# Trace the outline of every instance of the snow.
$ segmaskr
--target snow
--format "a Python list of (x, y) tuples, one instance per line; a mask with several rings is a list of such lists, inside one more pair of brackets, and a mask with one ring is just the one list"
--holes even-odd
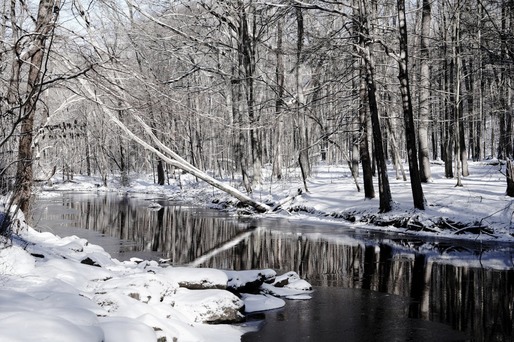
[[(0, 246), (0, 341), (79, 341), (132, 342), (165, 340), (170, 341), (238, 341), (248, 329), (241, 325), (227, 324), (210, 325), (209, 322), (237, 322), (243, 319), (242, 311), (246, 306), (247, 312), (274, 309), (285, 305), (283, 300), (266, 295), (244, 295), (240, 298), (226, 290), (230, 279), (225, 271), (203, 268), (161, 266), (155, 261), (134, 259), (122, 262), (112, 258), (100, 247), (75, 236), (61, 238), (49, 233), (40, 233), (23, 224), (23, 216), (19, 214), (18, 219), (22, 227), (9, 243), (5, 241)], [(241, 280), (262, 279), (273, 282), (275, 274), (273, 270), (248, 270), (240, 274), (227, 272)]]
[[(11, 246), (0, 249), (0, 283), (2, 287), (0, 294), (0, 341), (155, 341), (160, 336), (172, 341), (174, 337), (187, 341), (209, 340), (211, 327), (202, 323), (210, 317), (228, 310), (236, 311), (243, 306), (242, 301), (231, 293), (223, 290), (211, 290), (193, 291), (181, 288), (165, 269), (158, 275), (155, 263), (120, 262), (108, 258), (99, 246), (94, 246), (76, 237), (59, 238), (47, 233), (37, 233), (27, 226)], [(195, 269), (196, 278), (215, 285), (228, 278), (222, 271)], [(243, 332), (239, 327), (228, 325), (215, 326), (216, 334), (229, 341), (238, 341)], [(180, 279), (185, 279), (192, 274), (190, 269), (180, 268), (172, 272)], [(87, 257), (99, 261), (102, 267), (81, 264), (79, 260)], [(16, 245), (22, 241), (24, 246)]]
[[(283, 288), (273, 286), (269, 284), (263, 284), (262, 287), (263, 292), (274, 296), (287, 298), (288, 299), (298, 299), (300, 295), (300, 299), (310, 298), (304, 293), (308, 292), (312, 292), (312, 289), (308, 290), (304, 289), (299, 289), (295, 287), (281, 287)], [(310, 285), (306, 287), (310, 289)]]
[(149, 341), (156, 340), (156, 335), (153, 329), (147, 325), (134, 320), (123, 317), (105, 317), (100, 319), (100, 326), (103, 331), (105, 341), (125, 341), (130, 342)]
[(226, 288), (228, 279), (226, 275), (223, 271), (212, 269), (202, 268), (200, 273), (197, 268), (179, 267), (174, 267), (172, 268), (151, 268), (156, 272), (163, 277), (168, 279), (172, 279), (178, 283), (189, 284), (189, 288), (195, 287), (198, 288)]
[[(210, 325), (205, 323), (228, 312), (236, 313), (244, 307), (247, 312), (276, 309), (285, 305), (283, 298), (308, 299), (312, 294), (311, 285), (292, 272), (279, 276), (272, 270), (226, 271), (186, 267), (162, 267), (157, 262), (134, 259), (122, 262), (112, 258), (101, 248), (75, 236), (59, 237), (49, 233), (40, 233), (23, 225), (10, 242), (0, 248), (0, 341), (155, 341), (163, 337), (168, 341), (239, 341), (246, 328), (231, 324)], [(321, 224), (327, 222), (349, 226), (349, 222), (341, 217), (352, 214), (356, 221), (350, 225), (351, 229), (376, 230), (407, 236), (433, 236), (451, 239), (512, 242), (514, 199), (505, 196), (506, 180), (499, 165), (492, 165), (487, 162), (470, 162), (470, 176), (463, 178), (464, 187), (455, 187), (456, 180), (444, 178), (444, 166), (432, 164), (433, 183), (423, 184), (427, 205), (426, 211), (414, 210), (409, 182), (395, 179), (390, 169), (390, 180), (395, 210), (386, 214), (378, 214), (378, 187), (375, 183), (377, 198), (365, 201), (362, 192), (358, 192), (347, 166), (318, 165), (308, 183), (309, 190), (282, 205), (282, 211), (260, 215), (300, 222), (310, 221), (320, 223), (320, 237), (330, 233), (334, 226)], [(133, 176), (129, 187), (123, 187), (114, 180), (104, 187), (98, 178), (77, 176), (73, 182), (60, 183), (57, 179), (42, 189), (39, 196), (53, 196), (59, 191), (78, 191), (95, 192), (112, 191), (163, 195), (170, 199), (205, 205), (215, 199), (217, 203), (232, 201), (230, 197), (186, 175), (181, 176), (180, 185), (172, 179), (170, 185), (158, 186), (153, 184), (149, 175)], [(298, 170), (290, 170), (281, 182), (265, 182), (254, 190), (253, 196), (263, 202), (274, 203), (295, 194), (302, 185)], [(492, 234), (456, 234), (457, 230), (441, 229), (433, 224), (438, 217), (452, 222), (473, 223), (479, 222), (492, 230)], [(398, 217), (413, 218), (433, 229), (414, 231), (389, 225), (378, 227), (363, 219), (371, 215), (385, 220)], [(497, 268), (511, 267), (495, 256), (493, 251), (466, 262), (488, 263)], [(237, 288), (251, 284), (257, 286), (258, 294), (243, 293), (240, 298), (225, 290), (227, 286)], [(452, 252), (442, 255), (434, 253), (434, 257), (454, 263)], [(201, 290), (185, 289), (184, 284)], [(231, 180), (225, 181), (234, 186), (240, 185)], [(271, 179), (266, 168), (265, 179)], [(354, 242), (351, 237), (339, 237)]]
[[(215, 321), (224, 314), (223, 310), (230, 307), (235, 312), (243, 306), (243, 302), (231, 293), (227, 291), (213, 289), (209, 289), (200, 291), (181, 288), (177, 290), (177, 291), (173, 297), (173, 307), (185, 316), (191, 321), (196, 322), (211, 322)], [(233, 316), (233, 320), (237, 318), (237, 316)], [(243, 318), (241, 314), (240, 318)]]
[(277, 298), (273, 296), (260, 294), (256, 295), (257, 294), (243, 294), (242, 298), (245, 303), (245, 311), (249, 313), (277, 309), (285, 306), (285, 302), (283, 299)]
[(246, 285), (257, 281), (261, 282), (272, 279), (276, 277), (276, 271), (269, 269), (263, 269), (265, 270), (232, 271), (224, 271), (228, 279), (228, 286), (237, 289)]

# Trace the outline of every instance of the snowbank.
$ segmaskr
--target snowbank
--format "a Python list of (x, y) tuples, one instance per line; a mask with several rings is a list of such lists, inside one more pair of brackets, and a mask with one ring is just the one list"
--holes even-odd
[[(226, 289), (228, 284), (227, 272), (211, 269), (197, 269), (182, 267), (160, 267), (157, 262), (134, 259), (123, 262), (113, 259), (101, 248), (75, 236), (61, 238), (49, 233), (40, 233), (25, 225), (9, 243), (5, 242), (0, 247), (0, 341), (82, 341), (86, 342), (197, 341), (239, 341), (242, 334), (247, 331), (244, 324), (223, 324), (211, 325), (205, 323), (242, 322), (245, 304), (250, 311), (270, 309), (283, 306), (284, 302), (279, 298), (272, 299), (268, 296), (250, 297), (243, 294), (239, 297)], [(246, 276), (252, 278), (262, 271), (245, 271)]]

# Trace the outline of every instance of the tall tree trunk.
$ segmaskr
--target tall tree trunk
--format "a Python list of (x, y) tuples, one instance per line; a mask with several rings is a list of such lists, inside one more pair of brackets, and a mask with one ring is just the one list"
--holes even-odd
[[(478, 57), (479, 80), (479, 84), (478, 97), (479, 105), (478, 111), (480, 128), (477, 132), (478, 158), (480, 160), (486, 157), (487, 130), (485, 117), (484, 112), (484, 98), (485, 88), (484, 65), (484, 57), (482, 51)], [(478, 46), (482, 46), (482, 28), (483, 27), (479, 26), (478, 33)], [(478, 5), (478, 15), (481, 17), (483, 14), (483, 7)], [(482, 136), (484, 136), (483, 143), (482, 140)], [(470, 67), (471, 71), (473, 69)]]
[[(352, 177), (356, 180), (359, 176), (359, 163), (360, 159), (359, 148), (361, 136), (360, 129), (362, 126), (360, 123), (360, 115), (356, 115), (359, 113), (359, 110), (356, 110), (356, 114), (352, 115), (351, 122), (352, 129), (351, 142), (351, 169)], [(352, 89), (358, 89), (357, 84), (354, 77), (352, 81), (353, 85)], [(359, 68), (357, 66), (355, 69), (358, 74)], [(360, 106), (365, 105), (361, 102)]]
[(305, 190), (308, 191), (307, 182), (307, 178), (310, 176), (311, 170), (309, 158), (308, 139), (307, 122), (307, 118), (305, 114), (305, 98), (300, 80), (300, 73), (303, 62), (302, 61), (302, 54), (304, 35), (304, 25), (302, 9), (296, 6), (297, 34), (296, 67), (295, 70), (296, 96), (296, 136), (298, 155), (298, 162), (300, 167)]
[(89, 138), (90, 132), (90, 131), (88, 127), (88, 121), (86, 116), (85, 118), (84, 136), (85, 154), (86, 170), (86, 174), (87, 176), (91, 176), (92, 172), (91, 161), (92, 156), (91, 155), (90, 136)]
[(283, 121), (282, 117), (283, 107), (284, 85), (285, 75), (285, 70), (283, 58), (283, 34), (282, 21), (280, 18), (277, 22), (277, 36), (276, 59), (276, 65), (275, 72), (276, 82), (275, 115), (276, 125), (274, 133), (273, 160), (273, 166), (272, 175), (278, 179), (282, 179), (282, 152), (281, 147), (282, 141), (281, 137), (283, 133)]
[(448, 67), (448, 72), (445, 71), (445, 76), (446, 80), (445, 83), (446, 92), (449, 98), (444, 100), (445, 122), (446, 126), (445, 135), (445, 144), (444, 148), (445, 156), (444, 160), (445, 162), (445, 176), (448, 178), (453, 178), (454, 175), (453, 170), (453, 160), (454, 138), (454, 124), (455, 120), (454, 95), (454, 62), (452, 58), (448, 65), (446, 61), (445, 62)]
[(22, 66), (24, 61), (19, 57), (21, 53), (22, 46), (19, 42), (22, 32), (20, 23), (18, 23), (18, 16), (16, 11), (16, 7), (17, 1), (12, 0), (10, 3), (10, 11), (9, 15), (10, 19), (10, 24), (12, 32), (12, 40), (16, 47), (12, 50), (13, 56), (13, 61), (11, 67), (11, 73), (9, 82), (9, 86), (7, 92), (7, 96), (6, 96), (8, 103), (13, 104), (21, 102), (20, 95), (20, 74)]
[(234, 156), (236, 168), (241, 172), (242, 181), (247, 193), (252, 193), (252, 186), (248, 176), (247, 167), (248, 164), (245, 151), (246, 141), (247, 140), (245, 135), (243, 114), (241, 109), (242, 93), (240, 76), (237, 72), (233, 72), (231, 86), (231, 106), (234, 125), (236, 128), (234, 139)]
[(469, 62), (469, 68), (465, 59), (462, 62), (462, 68), (464, 75), (464, 80), (465, 90), (467, 94), (467, 103), (468, 115), (470, 124), (469, 135), (469, 148), (472, 160), (477, 162), (479, 159), (479, 150), (480, 142), (478, 139), (480, 136), (481, 122), (477, 117), (475, 109), (474, 96), (474, 78), (472, 70), (473, 68), (473, 64), (471, 60)]
[[(352, 115), (351, 120), (352, 131), (351, 140), (351, 162), (350, 166), (351, 168), (352, 176), (356, 183), (358, 191), (360, 190), (357, 180), (359, 176), (359, 168), (360, 154), (359, 149), (362, 137), (361, 130), (362, 127), (360, 109), (364, 108), (364, 102), (361, 98), (359, 94), (359, 80), (361, 80), (360, 74), (361, 70), (359, 58), (354, 58), (353, 66), (354, 65), (353, 71), (354, 75), (352, 79), (352, 91), (354, 92), (353, 97), (359, 99), (359, 106), (355, 112), (355, 115)], [(366, 112), (363, 113), (363, 118), (367, 117), (366, 116)], [(373, 183), (370, 184), (373, 186)]]
[(403, 181), (407, 181), (406, 175), (400, 155), (398, 149), (398, 145), (396, 137), (396, 123), (392, 120), (396, 120), (388, 116), (386, 120), (387, 127), (389, 131), (389, 136), (391, 141), (390, 145), (391, 147), (391, 151), (396, 171), (396, 179), (398, 180), (402, 179)]
[[(144, 89), (147, 100), (146, 101), (149, 107), (150, 119), (151, 120), (150, 125), (153, 131), (157, 136), (157, 122), (156, 115), (152, 101), (151, 91), (145, 83)], [(158, 157), (156, 158), (157, 185), (164, 185), (166, 180), (164, 165), (163, 161)], [(131, 25), (131, 29), (135, 30), (134, 23), (135, 25), (134, 16), (134, 9), (131, 2), (128, 0), (126, 0), (126, 4), (129, 12), (129, 16)], [(139, 72), (144, 75), (143, 62), (143, 57), (141, 53), (135, 53), (136, 60), (138, 65)], [(136, 42), (130, 33), (128, 36), (135, 49), (138, 47)]]
[(370, 199), (375, 197), (375, 192), (373, 182), (373, 176), (372, 165), (368, 140), (369, 133), (368, 128), (368, 111), (366, 107), (367, 99), (367, 87), (365, 79), (364, 61), (362, 60), (361, 74), (361, 79), (359, 91), (360, 97), (359, 113), (360, 129), (360, 135), (359, 150), (363, 173), (363, 178), (364, 194), (365, 198)]
[[(512, 159), (513, 155), (513, 145), (512, 138), (513, 140), (512, 113), (512, 96), (511, 77), (509, 77), (509, 72), (513, 69), (509, 68), (511, 64), (507, 64), (502, 72), (502, 79), (503, 91), (502, 98), (504, 98), (504, 103), (503, 110), (505, 114), (505, 134), (503, 142), (504, 146), (505, 159)], [(509, 60), (509, 53), (512, 53), (512, 37), (509, 38), (507, 32), (512, 33), (512, 24), (511, 20), (513, 16), (514, 9), (514, 5), (513, 1), (510, 1), (502, 6), (502, 32), (501, 41), (502, 45), (501, 58), (503, 62)], [(514, 62), (514, 58), (510, 61)]]
[[(252, 173), (252, 186), (261, 182), (262, 164), (262, 149), (258, 133), (258, 119), (255, 112), (255, 91), (254, 87), (255, 67), (255, 37), (251, 37), (250, 34), (248, 24), (248, 18), (243, 6), (241, 5), (240, 31), (241, 33), (240, 40), (244, 73), (244, 77), (246, 88), (246, 100), (248, 115), (250, 126), (249, 132), (250, 144), (250, 150)], [(253, 27), (253, 32), (255, 35), (255, 27)]]
[(367, 91), (373, 134), (373, 139), (379, 186), (379, 211), (383, 213), (388, 212), (392, 210), (392, 199), (388, 177), (387, 170), (387, 166), (385, 158), (378, 109), (376, 97), (376, 86), (374, 78), (374, 65), (370, 47), (369, 44), (366, 48), (366, 78)]
[(415, 129), (412, 106), (412, 101), (410, 91), (408, 68), (408, 57), (407, 30), (405, 12), (405, 4), (404, 0), (397, 0), (400, 37), (400, 55), (398, 60), (399, 68), (399, 73), (398, 77), (400, 82), (400, 87), (402, 98), (402, 105), (403, 109), (406, 134), (406, 140), (412, 195), (415, 208), (424, 210), (425, 203), (419, 170), (418, 168)]
[(429, 49), (430, 34), (431, 14), (431, 0), (423, 0), (422, 9), (421, 31), (420, 48), (420, 78), (419, 101), (419, 125), (418, 129), (419, 137), (419, 158), (420, 176), (421, 182), (431, 182), (432, 180), (429, 157), (428, 138), (428, 127), (430, 108), (430, 73), (429, 60), (430, 56)]
[(36, 111), (36, 107), (41, 91), (40, 83), (42, 78), (43, 72), (42, 68), (45, 55), (45, 48), (47, 39), (53, 32), (59, 11), (60, 0), (41, 0), (39, 4), (38, 14), (36, 24), (36, 30), (29, 48), (34, 51), (30, 59), (30, 66), (27, 81), (27, 98), (23, 103), (21, 108), (24, 118), (22, 122), (18, 150), (18, 161), (16, 176), (16, 183), (19, 188), (17, 195), (17, 201), (22, 212), (28, 214), (29, 207), (31, 196), (31, 189), (33, 182), (33, 171), (32, 167), (33, 159), (33, 154), (32, 145), (34, 130), (34, 118)]
[[(119, 161), (118, 165), (120, 172), (121, 179), (121, 183), (123, 186), (128, 185), (128, 167), (127, 167), (125, 158), (126, 158), (125, 154), (125, 149), (124, 142), (121, 136), (118, 136), (118, 144), (120, 159), (120, 163)], [(123, 112), (124, 111), (120, 110), (118, 112), (118, 116), (121, 122), (122, 120), (123, 122)], [(119, 103), (120, 109), (121, 107), (121, 103)]]
[(359, 56), (358, 63), (354, 63), (358, 68), (358, 91), (359, 97), (358, 120), (358, 144), (360, 160), (362, 166), (363, 176), (364, 197), (367, 199), (375, 198), (375, 193), (373, 181), (373, 172), (369, 144), (368, 115), (368, 111), (366, 107), (367, 101), (367, 86), (365, 77), (366, 73), (365, 58), (362, 56), (363, 52), (361, 49), (363, 47), (365, 38), (364, 35), (364, 10), (362, 0), (353, 0), (353, 5), (354, 27), (353, 29), (355, 38), (356, 52)]
[(454, 79), (452, 82), (453, 87), (451, 90), (453, 98), (452, 106), (454, 110), (455, 128), (455, 157), (457, 180), (456, 186), (462, 186), (462, 177), (465, 173), (463, 171), (467, 169), (467, 156), (466, 152), (462, 112), (461, 93), (461, 64), (462, 60), (460, 54), (460, 11), (461, 11), (459, 2), (457, 1), (455, 13), (455, 20), (453, 25), (452, 42), (452, 63), (455, 67), (454, 74)]

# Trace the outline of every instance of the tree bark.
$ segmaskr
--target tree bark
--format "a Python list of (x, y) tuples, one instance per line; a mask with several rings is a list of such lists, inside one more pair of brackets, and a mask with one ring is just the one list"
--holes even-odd
[(445, 172), (445, 178), (454, 178), (453, 165), (454, 132), (455, 110), (453, 106), (454, 102), (454, 63), (452, 58), (449, 63), (445, 61), (446, 66), (445, 71), (445, 85), (446, 91), (449, 95), (449, 99), (444, 98), (444, 107), (443, 109), (445, 113), (445, 131), (444, 150)]
[(403, 181), (407, 181), (406, 175), (400, 155), (398, 150), (398, 146), (396, 136), (396, 125), (391, 121), (396, 120), (390, 117), (387, 117), (386, 120), (387, 127), (389, 131), (389, 137), (391, 141), (390, 143), (392, 156), (393, 160), (393, 164), (395, 165), (396, 175), (396, 179), (398, 180), (402, 179)]
[[(240, 21), (239, 53), (242, 59), (243, 73), (242, 71), (244, 81), (245, 79), (246, 101), (250, 128), (249, 132), (250, 142), (250, 148), (251, 166), (253, 175), (251, 180), (252, 186), (261, 182), (262, 164), (261, 160), (262, 156), (262, 149), (260, 141), (258, 137), (258, 119), (255, 112), (255, 91), (254, 87), (255, 67), (255, 37), (250, 36), (248, 24), (249, 19), (247, 15), (242, 2), (239, 5), (241, 9), (239, 21)], [(255, 35), (255, 26), (253, 32)]]
[(163, 162), (160, 158), (157, 158), (157, 168), (156, 166), (157, 172), (157, 184), (160, 185), (164, 185), (165, 183), (165, 174)]
[[(353, 97), (359, 99), (358, 103), (358, 107), (351, 119), (352, 130), (351, 139), (351, 170), (352, 176), (356, 181), (357, 187), (360, 191), (357, 181), (359, 174), (360, 153), (361, 139), (363, 138), (362, 121), (365, 117), (365, 111), (361, 114), (361, 108), (364, 108), (364, 102), (365, 96), (360, 96), (360, 85), (363, 81), (360, 75), (362, 71), (362, 58), (355, 56), (353, 58), (353, 68), (352, 87)], [(356, 38), (356, 45), (359, 44), (359, 30), (354, 24), (353, 33)], [(354, 7), (356, 1), (354, 0)]]
[(454, 80), (451, 81), (453, 86), (451, 90), (453, 101), (452, 106), (454, 111), (455, 129), (455, 157), (457, 181), (456, 186), (459, 187), (463, 186), (462, 183), (463, 170), (467, 167), (467, 156), (465, 147), (465, 143), (463, 123), (462, 113), (461, 92), (461, 70), (460, 41), (460, 7), (457, 0), (457, 8), (454, 15), (455, 19), (452, 29), (452, 63), (455, 67), (454, 74)]
[(406, 140), (409, 170), (412, 194), (415, 208), (425, 210), (425, 202), (417, 160), (417, 154), (415, 129), (412, 106), (412, 100), (410, 90), (408, 68), (408, 57), (407, 30), (405, 12), (405, 4), (404, 0), (397, 0), (400, 37), (400, 55), (398, 60), (399, 68), (399, 73), (398, 77), (400, 82), (400, 87), (402, 98), (402, 105), (403, 109), (406, 134)]

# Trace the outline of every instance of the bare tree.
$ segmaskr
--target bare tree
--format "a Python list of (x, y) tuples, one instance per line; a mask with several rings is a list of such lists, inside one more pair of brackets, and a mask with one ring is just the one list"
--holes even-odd
[(415, 130), (412, 105), (412, 98), (410, 90), (408, 67), (408, 60), (407, 25), (405, 11), (405, 4), (404, 0), (398, 0), (397, 3), (399, 26), (400, 36), (400, 50), (398, 58), (400, 88), (402, 99), (402, 104), (404, 116), (406, 134), (407, 151), (412, 194), (415, 208), (425, 210), (425, 203), (418, 165)]
[(279, 179), (282, 179), (282, 168), (283, 164), (282, 159), (282, 143), (281, 138), (284, 127), (283, 123), (284, 99), (285, 91), (284, 87), (285, 77), (285, 73), (283, 43), (283, 27), (282, 18), (277, 21), (277, 28), (276, 49), (275, 53), (276, 57), (276, 69), (275, 67), (276, 88), (275, 111), (277, 125), (274, 132), (275, 142), (273, 153), (273, 176)]
[(365, 65), (365, 79), (367, 91), (367, 98), (370, 114), (373, 132), (373, 139), (375, 156), (378, 174), (379, 188), (379, 208), (380, 212), (388, 212), (392, 210), (392, 199), (388, 176), (382, 139), (382, 135), (376, 94), (377, 90), (375, 80), (375, 66), (371, 40), (372, 32), (370, 32), (369, 25), (367, 18), (369, 14), (367, 6), (368, 4), (364, 1), (359, 1), (359, 11), (357, 19), (359, 23), (359, 31), (364, 37), (359, 48), (360, 53)]
[(428, 127), (430, 108), (430, 58), (429, 47), (431, 27), (431, 0), (423, 0), (422, 5), (421, 35), (420, 42), (420, 73), (419, 96), (419, 124), (418, 128), (419, 142), (419, 162), (421, 182), (432, 182), (430, 166), (428, 140)]
[[(358, 0), (353, 0), (353, 15), (355, 19), (353, 21), (353, 28), (355, 39), (355, 47), (358, 56), (355, 68), (354, 87), (358, 89), (359, 106), (357, 119), (355, 119), (359, 135), (354, 138), (358, 141), (360, 161), (362, 165), (364, 194), (365, 198), (370, 199), (375, 197), (375, 192), (373, 182), (372, 164), (371, 159), (370, 150), (368, 142), (368, 111), (366, 107), (367, 99), (367, 87), (365, 79), (365, 60), (361, 56), (361, 48), (365, 43), (366, 36), (364, 35), (361, 16), (361, 2)], [(356, 172), (355, 168), (351, 171), (355, 174)], [(357, 158), (354, 156), (354, 160)]]
[(16, 182), (19, 187), (17, 194), (17, 201), (21, 209), (24, 213), (28, 212), (32, 190), (33, 176), (33, 151), (32, 144), (34, 133), (34, 120), (36, 109), (42, 90), (40, 83), (44, 77), (45, 67), (44, 58), (49, 54), (44, 52), (48, 44), (51, 44), (52, 37), (60, 9), (60, 2), (52, 0), (40, 0), (39, 7), (34, 32), (31, 40), (26, 48), (29, 52), (23, 62), (29, 64), (26, 91), (26, 96), (21, 102), (20, 110), (23, 114), (22, 115), (21, 129), (18, 150), (18, 161), (16, 177)]
[(301, 78), (301, 72), (303, 65), (302, 59), (303, 57), (304, 35), (304, 24), (303, 11), (301, 7), (297, 6), (295, 9), (297, 28), (297, 38), (296, 59), (295, 74), (296, 96), (296, 111), (294, 127), (295, 131), (295, 141), (296, 149), (298, 152), (298, 162), (300, 167), (305, 190), (308, 191), (307, 183), (307, 179), (310, 175), (311, 169), (309, 158), (308, 137), (305, 110), (305, 96)]

